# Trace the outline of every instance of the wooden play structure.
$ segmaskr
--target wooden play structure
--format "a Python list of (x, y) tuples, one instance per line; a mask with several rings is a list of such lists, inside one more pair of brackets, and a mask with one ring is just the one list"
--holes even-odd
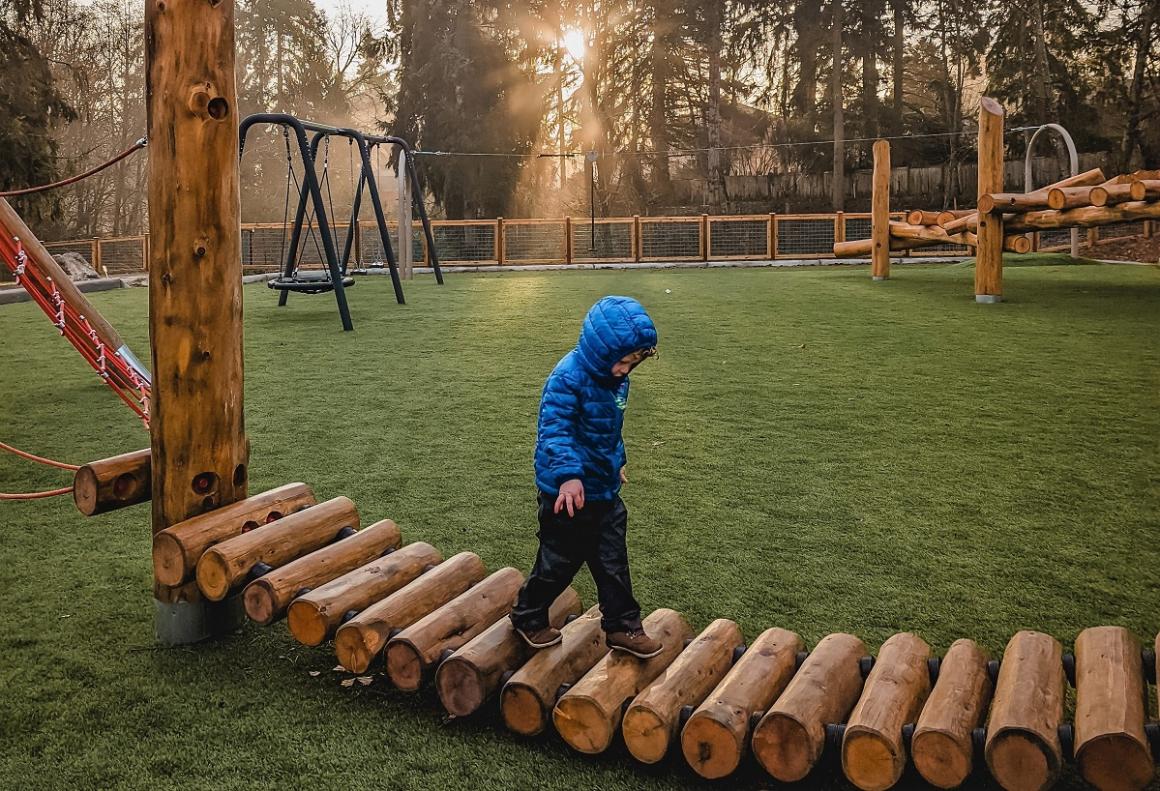
[[(1147, 684), (1156, 680), (1156, 655), (1120, 626), (1096, 627), (1082, 632), (1071, 655), (1050, 635), (1025, 630), (1012, 637), (1001, 658), (991, 659), (971, 640), (959, 640), (940, 658), (917, 634), (895, 634), (873, 656), (859, 637), (832, 633), (809, 650), (799, 635), (781, 628), (768, 628), (747, 645), (738, 624), (721, 617), (700, 631), (674, 610), (658, 609), (644, 619), (649, 632), (664, 640), (664, 652), (648, 661), (607, 651), (595, 606), (585, 611), (575, 590), (564, 591), (549, 612), (564, 640), (534, 654), (518, 639), (507, 617), (524, 575), (512, 567), (491, 572), (474, 552), (445, 557), (426, 542), (405, 543), (398, 525), (387, 518), (365, 526), (355, 504), (342, 495), (320, 502), (309, 485), (294, 482), (257, 495), (249, 493), (249, 448), (243, 417), (243, 370), (232, 4), (201, 0), (151, 0), (147, 5), (151, 260), (149, 269), (153, 372), (150, 448), (86, 465), (77, 473), (76, 498), (83, 513), (96, 514), (151, 499), (157, 632), (163, 643), (196, 642), (235, 625), (239, 610), (262, 626), (286, 619), (291, 636), (306, 647), (332, 642), (341, 666), (357, 674), (381, 667), (397, 689), (415, 690), (432, 681), (448, 714), (461, 718), (494, 704), (513, 733), (533, 736), (551, 727), (579, 753), (602, 753), (622, 737), (630, 754), (645, 764), (680, 755), (699, 776), (716, 779), (733, 773), (749, 754), (775, 780), (798, 781), (828, 761), (861, 790), (893, 787), (910, 763), (933, 787), (953, 788), (984, 767), (1008, 791), (1047, 789), (1071, 762), (1098, 789), (1140, 789), (1152, 780), (1158, 727), (1147, 722)], [(976, 221), (983, 295), (998, 295), (999, 254), (1008, 230), (1027, 222), (984, 211)], [(876, 275), (886, 277), (883, 255), (896, 235), (881, 223), (874, 234)], [(1067, 683), (1077, 688), (1074, 725), (1063, 722)], [(990, 180), (987, 192), (998, 204), (1001, 183)]]
[(1107, 178), (1100, 169), (1093, 169), (1027, 193), (1004, 192), (1004, 108), (995, 100), (985, 97), (980, 102), (978, 142), (978, 205), (974, 211), (909, 211), (904, 222), (890, 219), (890, 146), (886, 140), (878, 140), (873, 147), (874, 165), (872, 187), (871, 239), (835, 243), (835, 257), (871, 256), (871, 275), (876, 282), (889, 278), (891, 252), (947, 245), (965, 246), (976, 251), (975, 292), (977, 302), (994, 303), (1002, 300), (1002, 252), (1027, 253), (1033, 249), (1032, 233), (1067, 228), (1089, 228), (1139, 220), (1150, 221), (1160, 218), (1160, 171), (1144, 171)]

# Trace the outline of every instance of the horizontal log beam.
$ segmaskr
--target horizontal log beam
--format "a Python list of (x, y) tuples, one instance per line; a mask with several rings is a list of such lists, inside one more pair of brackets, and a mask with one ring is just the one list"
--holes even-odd
[(156, 533), (153, 538), (152, 557), (155, 580), (166, 586), (179, 586), (186, 582), (193, 580), (197, 563), (206, 550), (216, 544), (277, 520), (315, 504), (316, 500), (312, 488), (303, 483), (290, 483), (189, 519)]
[(1034, 212), (1012, 218), (1006, 225), (1007, 230), (1021, 232), (1056, 229), (1072, 227), (1095, 227), (1103, 225), (1140, 220), (1160, 218), (1160, 201), (1132, 201), (1115, 206), (1095, 207), (1084, 207), (1061, 212), (1053, 211)]
[[(1037, 190), (1030, 194), (1046, 193), (1055, 188), (1094, 186), (1103, 183), (1106, 179), (1102, 169), (1097, 168), (1066, 178)], [(978, 213), (977, 211), (944, 223), (939, 223), (949, 233), (953, 233), (963, 230), (977, 231), (978, 221)]]
[(91, 462), (80, 467), (74, 475), (74, 501), (79, 511), (86, 516), (93, 516), (147, 501), (151, 498), (152, 487), (151, 464), (151, 452), (149, 448)]

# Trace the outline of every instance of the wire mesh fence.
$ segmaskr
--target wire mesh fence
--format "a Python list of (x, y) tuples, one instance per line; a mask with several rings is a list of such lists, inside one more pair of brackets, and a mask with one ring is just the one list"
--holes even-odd
[[(852, 241), (870, 238), (871, 224), (869, 214), (773, 214), (769, 215), (600, 218), (593, 223), (587, 218), (466, 220), (433, 220), (431, 226), (440, 263), (452, 266), (555, 264), (589, 264), (607, 262), (671, 262), (831, 258), (835, 241)], [(150, 238), (144, 236), (53, 242), (44, 245), (54, 254), (77, 253), (99, 270), (112, 275), (146, 271)], [(243, 272), (280, 272), (289, 251), (289, 229), (280, 224), (243, 224), (241, 246)], [(386, 256), (376, 222), (362, 222), (353, 236), (348, 260), (350, 269), (386, 264)], [(1082, 243), (1089, 244), (1150, 234), (1147, 221), (1132, 221), (1079, 231)], [(299, 268), (320, 269), (325, 261), (324, 243), (317, 227), (307, 227), (299, 242)], [(1070, 228), (1040, 231), (1037, 235), (1039, 251), (1068, 250)], [(411, 235), (412, 262), (416, 266), (429, 265), (430, 259), (421, 223), (415, 221)], [(967, 247), (943, 245), (912, 250), (913, 255), (967, 255)], [(349, 229), (343, 225), (331, 229), (335, 252), (341, 262)], [(397, 223), (388, 223), (389, 239), (397, 258), (399, 239)]]

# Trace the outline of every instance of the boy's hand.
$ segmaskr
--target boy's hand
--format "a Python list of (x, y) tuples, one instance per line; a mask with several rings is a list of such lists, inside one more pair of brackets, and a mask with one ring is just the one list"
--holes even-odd
[(620, 470), (620, 481), (622, 485), (628, 482), (626, 471), (626, 467), (622, 467)]
[(559, 514), (565, 507), (570, 517), (574, 517), (575, 512), (583, 509), (585, 494), (581, 479), (572, 479), (565, 482), (560, 486), (559, 494), (554, 507), (554, 513)]

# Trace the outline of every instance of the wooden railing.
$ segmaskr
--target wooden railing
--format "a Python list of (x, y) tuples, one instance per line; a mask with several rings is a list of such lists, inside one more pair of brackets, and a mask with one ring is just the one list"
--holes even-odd
[[(833, 213), (829, 214), (767, 214), (745, 215), (639, 216), (597, 219), (593, 225), (587, 218), (433, 220), (432, 229), (441, 263), (448, 266), (496, 266), (515, 267), (539, 264), (582, 265), (608, 263), (726, 261), (832, 258), (833, 243), (870, 237), (869, 213)], [(149, 235), (141, 235), (46, 243), (50, 252), (76, 252), (103, 274), (111, 275), (144, 272), (149, 250)], [(289, 233), (279, 223), (252, 223), (242, 225), (243, 268), (249, 272), (277, 272), (285, 258)], [(364, 222), (355, 229), (350, 266), (357, 268), (381, 264), (386, 258), (374, 223)], [(1086, 242), (1091, 245), (1132, 236), (1152, 236), (1152, 223), (1143, 221), (1089, 230)], [(300, 260), (304, 269), (322, 266), (322, 245), (313, 229), (301, 241)], [(1036, 234), (1036, 250), (1068, 250), (1067, 231)], [(419, 223), (415, 223), (411, 236), (413, 260), (429, 264), (427, 245)], [(920, 255), (966, 255), (966, 248), (949, 247), (921, 249)], [(348, 228), (335, 228), (336, 246), (341, 254)], [(388, 223), (392, 246), (397, 249), (397, 223)]]

